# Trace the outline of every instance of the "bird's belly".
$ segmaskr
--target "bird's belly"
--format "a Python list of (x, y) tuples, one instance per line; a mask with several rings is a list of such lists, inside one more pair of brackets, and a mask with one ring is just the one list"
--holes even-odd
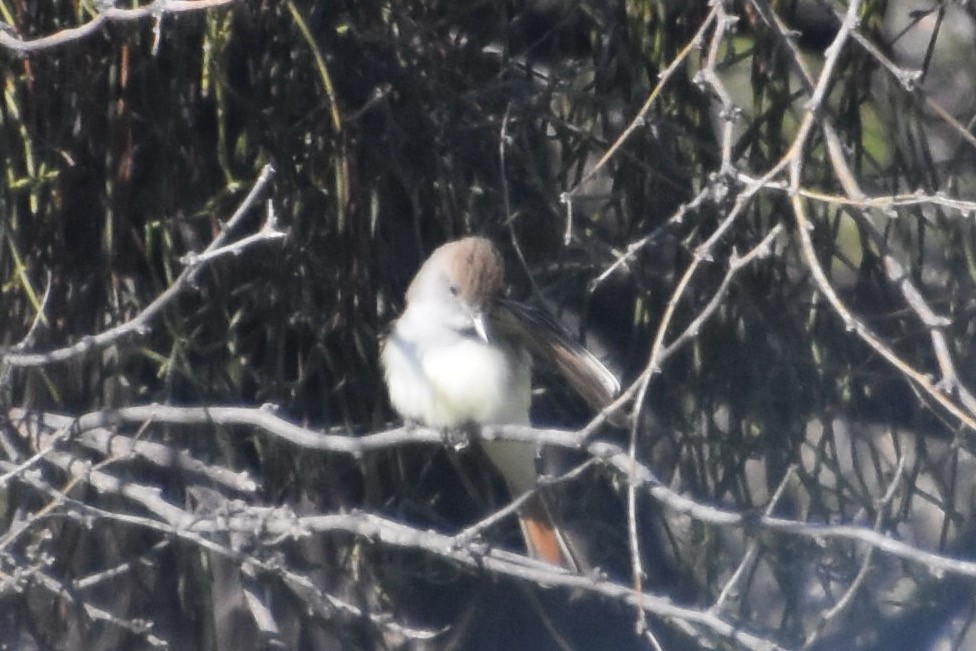
[(417, 354), (417, 347), (393, 337), (384, 348), (383, 357), (392, 404), (401, 415), (433, 427), (452, 427), (470, 423), (527, 423), (531, 396), (531, 374), (530, 361), (527, 354), (489, 346), (478, 340), (465, 338), (442, 346), (427, 347), (422, 354)]

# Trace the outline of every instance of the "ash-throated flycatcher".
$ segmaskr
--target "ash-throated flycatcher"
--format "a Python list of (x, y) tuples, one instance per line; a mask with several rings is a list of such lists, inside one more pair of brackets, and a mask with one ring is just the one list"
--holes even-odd
[[(532, 353), (554, 363), (571, 384), (590, 404), (598, 408), (608, 405), (620, 390), (616, 377), (588, 351), (570, 337), (546, 311), (503, 299), (505, 284), (502, 258), (495, 246), (483, 237), (468, 237), (442, 245), (425, 261), (407, 290), (405, 311), (394, 323), (382, 347), (381, 357), (392, 405), (405, 419), (436, 428), (451, 428), (474, 424), (529, 424)], [(540, 491), (519, 510), (520, 523), (529, 552), (539, 558), (577, 570), (579, 566), (557, 527)], [(536, 486), (536, 445), (509, 441), (483, 442), (486, 454), (499, 471), (514, 498)]]

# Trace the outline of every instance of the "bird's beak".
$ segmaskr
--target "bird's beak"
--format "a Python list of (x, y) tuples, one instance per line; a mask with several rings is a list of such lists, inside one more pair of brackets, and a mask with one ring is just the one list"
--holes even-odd
[(475, 331), (485, 344), (489, 343), (489, 340), (485, 323), (485, 314), (482, 310), (471, 315), (473, 327)]

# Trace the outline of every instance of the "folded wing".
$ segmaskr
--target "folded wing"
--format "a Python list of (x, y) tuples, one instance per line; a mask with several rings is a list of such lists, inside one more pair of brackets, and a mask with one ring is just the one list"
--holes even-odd
[(509, 336), (523, 342), (535, 357), (552, 362), (575, 390), (593, 409), (600, 410), (609, 405), (619, 394), (620, 386), (616, 376), (599, 360), (583, 346), (569, 335), (557, 320), (545, 309), (502, 299), (493, 311), (493, 324), (503, 336)]

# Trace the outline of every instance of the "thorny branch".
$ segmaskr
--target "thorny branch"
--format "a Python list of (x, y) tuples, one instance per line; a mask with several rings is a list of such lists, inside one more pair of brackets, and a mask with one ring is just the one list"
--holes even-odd
[[(876, 351), (925, 395), (954, 416), (969, 432), (969, 441), (976, 432), (976, 399), (960, 377), (944, 330), (950, 321), (933, 310), (889, 247), (871, 211), (907, 205), (944, 206), (958, 211), (964, 216), (976, 212), (976, 202), (919, 192), (906, 196), (868, 196), (859, 188), (847, 162), (829, 110), (824, 109), (828, 92), (836, 77), (836, 69), (851, 40), (857, 42), (906, 88), (915, 91), (912, 77), (893, 64), (858, 31), (861, 4), (855, 0), (849, 3), (832, 43), (825, 51), (825, 60), (816, 78), (809, 72), (792, 35), (766, 1), (758, 0), (750, 4), (792, 54), (789, 60), (808, 93), (798, 128), (785, 155), (768, 169), (756, 175), (739, 170), (732, 160), (733, 130), (737, 110), (717, 70), (718, 53), (724, 45), (723, 36), (735, 20), (721, 3), (715, 3), (692, 43), (700, 47), (710, 29), (714, 30), (697, 79), (717, 97), (721, 122), (721, 173), (717, 178), (739, 189), (725, 217), (701, 246), (673, 290), (658, 325), (647, 366), (616, 403), (614, 410), (633, 400), (637, 412), (645, 405), (654, 377), (663, 374), (663, 364), (670, 354), (693, 340), (710, 314), (717, 308), (737, 269), (733, 263), (714, 297), (669, 346), (665, 337), (703, 262), (712, 262), (714, 248), (731, 233), (737, 219), (759, 197), (769, 192), (787, 192), (796, 220), (795, 233), (814, 284), (846, 326), (847, 331)], [(804, 203), (811, 200), (848, 205), (883, 256), (886, 278), (901, 293), (906, 305), (927, 329), (941, 378), (934, 382), (927, 371), (919, 370), (898, 356), (888, 344), (845, 306), (817, 258), (810, 235), (815, 227), (808, 217)], [(628, 466), (620, 469), (627, 475), (628, 536), (631, 552), (631, 568), (635, 594), (640, 595), (643, 575), (636, 512), (638, 484), (633, 477), (636, 468), (638, 443), (642, 434), (635, 419), (631, 431)], [(813, 136), (822, 128), (831, 164), (847, 196), (838, 196), (803, 185), (802, 169)], [(589, 174), (606, 165), (644, 122), (661, 86), (651, 92), (646, 103)], [(648, 235), (632, 243), (602, 277), (609, 276), (652, 239)], [(943, 109), (934, 111), (970, 145), (973, 136)], [(780, 232), (783, 224), (776, 224), (754, 249), (763, 252)], [(864, 531), (862, 540), (874, 538), (878, 549), (892, 550), (889, 539)], [(706, 197), (716, 196), (715, 184), (699, 192), (696, 204)], [(672, 497), (658, 496), (673, 508), (679, 508)], [(863, 579), (863, 570), (847, 594), (852, 594)], [(638, 628), (644, 628), (643, 612), (639, 613)], [(674, 61), (684, 60), (691, 44)], [(573, 191), (564, 194), (564, 201), (571, 199)], [(671, 72), (662, 73), (662, 85)], [(932, 99), (923, 98), (934, 110)]]
[(185, 268), (173, 282), (155, 299), (130, 320), (94, 335), (84, 337), (74, 344), (45, 352), (5, 351), (0, 358), (0, 367), (33, 367), (65, 361), (91, 353), (119, 343), (126, 338), (145, 336), (152, 331), (155, 320), (183, 293), (193, 288), (201, 273), (212, 261), (227, 253), (238, 253), (245, 247), (261, 242), (283, 238), (286, 234), (278, 228), (269, 202), (267, 221), (258, 233), (248, 237), (236, 246), (226, 247), (228, 240), (235, 234), (238, 227), (264, 192), (274, 175), (274, 170), (271, 165), (265, 165), (253, 187), (219, 234), (202, 253), (187, 258)]
[[(650, 468), (632, 458), (622, 446), (606, 441), (586, 441), (576, 431), (508, 425), (482, 427), (478, 435), (487, 440), (510, 440), (571, 449), (580, 449), (626, 478), (627, 482), (674, 511), (715, 526), (741, 528), (754, 532), (765, 531), (814, 539), (837, 538), (866, 544), (879, 550), (938, 570), (976, 577), (976, 562), (960, 560), (921, 550), (867, 527), (848, 525), (820, 525), (767, 515), (758, 516), (712, 506), (674, 492), (661, 483)], [(444, 437), (442, 431), (420, 427), (400, 427), (361, 436), (351, 436), (347, 433), (323, 433), (301, 427), (278, 416), (267, 408), (223, 407), (194, 408), (165, 405), (144, 405), (86, 414), (74, 420), (72, 430), (80, 435), (90, 429), (140, 425), (146, 423), (192, 426), (239, 426), (253, 428), (301, 448), (355, 456), (408, 445), (443, 445)], [(115, 492), (135, 501), (165, 519), (180, 520), (155, 491), (129, 483), (122, 483), (100, 470), (91, 482), (98, 488)], [(42, 436), (42, 444), (51, 445), (58, 433), (40, 434), (52, 426), (47, 423), (52, 416), (15, 409), (8, 413), (9, 420), (29, 437)], [(51, 453), (44, 458), (63, 463), (66, 469), (72, 464), (68, 456)], [(63, 416), (53, 416), (54, 423), (63, 423)]]
[(50, 50), (87, 38), (110, 23), (132, 22), (150, 18), (154, 21), (157, 32), (157, 39), (154, 50), (158, 47), (158, 25), (164, 15), (206, 10), (233, 4), (238, 0), (155, 0), (147, 5), (128, 9), (115, 7), (113, 2), (96, 2), (97, 12), (92, 19), (76, 27), (67, 28), (46, 36), (31, 38), (21, 38), (12, 26), (0, 22), (0, 47), (24, 55)]
[[(828, 99), (845, 54), (859, 47), (907, 92), (914, 93), (971, 148), (976, 141), (968, 129), (917, 88), (918, 74), (895, 65), (859, 30), (860, 1), (851, 0), (816, 76), (811, 73), (791, 31), (765, 0), (747, 2), (756, 30), (765, 30), (779, 42), (804, 96), (796, 111), (797, 125), (784, 152), (764, 169), (752, 169), (736, 158), (736, 128), (742, 114), (719, 71), (725, 46), (739, 19), (727, 3), (713, 2), (694, 34), (658, 76), (640, 109), (576, 184), (561, 196), (567, 210), (565, 238), (575, 237), (571, 203), (579, 190), (645, 130), (653, 109), (697, 53), (701, 68), (692, 80), (717, 107), (717, 171), (690, 193), (693, 198), (664, 222), (669, 226), (681, 225), (710, 207), (721, 213), (714, 224), (704, 222), (656, 323), (643, 367), (619, 400), (580, 431), (509, 426), (483, 428), (480, 437), (524, 441), (585, 451), (588, 464), (605, 464), (626, 490), (630, 583), (616, 582), (599, 575), (575, 576), (485, 544), (479, 534), (515, 513), (525, 495), (454, 535), (428, 531), (366, 512), (303, 515), (261, 504), (256, 479), (149, 437), (124, 432), (130, 428), (234, 426), (287, 442), (302, 450), (355, 456), (407, 446), (443, 444), (442, 432), (412, 426), (352, 437), (345, 428), (323, 433), (280, 418), (274, 408), (134, 406), (70, 416), (14, 408), (5, 413), (11, 427), (1, 438), (8, 461), (0, 462), (0, 485), (20, 482), (50, 499), (48, 506), (25, 516), (0, 539), (0, 553), (10, 551), (41, 523), (60, 518), (85, 523), (99, 519), (153, 531), (176, 541), (232, 560), (278, 580), (322, 616), (369, 617), (375, 626), (414, 639), (428, 639), (432, 631), (411, 628), (324, 592), (307, 578), (273, 561), (270, 551), (311, 535), (349, 535), (390, 547), (416, 550), (466, 567), (569, 590), (582, 590), (633, 606), (644, 631), (646, 614), (682, 623), (752, 649), (781, 647), (731, 619), (729, 603), (760, 555), (760, 541), (771, 536), (806, 540), (813, 545), (842, 540), (863, 551), (855, 577), (806, 638), (807, 645), (863, 591), (876, 555), (886, 554), (937, 572), (976, 578), (976, 563), (901, 540), (884, 529), (884, 515), (910, 478), (902, 455), (877, 501), (875, 516), (855, 525), (838, 519), (824, 523), (777, 515), (776, 509), (797, 471), (792, 465), (760, 514), (715, 504), (662, 483), (642, 453), (650, 434), (641, 416), (672, 358), (695, 345), (747, 271), (793, 242), (810, 284), (846, 328), (846, 333), (873, 350), (924, 396), (954, 418), (971, 440), (976, 428), (976, 398), (967, 385), (947, 332), (952, 320), (940, 312), (895, 253), (878, 221), (879, 213), (907, 206), (944, 208), (963, 218), (976, 213), (976, 202), (932, 192), (899, 192), (889, 195), (862, 189)], [(646, 589), (640, 508), (652, 501), (713, 530), (741, 532), (749, 546), (708, 610), (684, 607)], [(815, 204), (851, 213), (883, 261), (883, 276), (924, 330), (935, 369), (903, 355), (850, 308), (829, 274), (813, 236), (823, 227), (810, 213)], [(4, 352), (3, 372), (74, 359), (145, 334), (177, 296), (191, 288), (203, 268), (222, 255), (236, 254), (262, 240), (282, 238), (269, 203), (267, 223), (258, 233), (231, 242), (236, 226), (264, 192), (273, 172), (267, 166), (221, 234), (202, 253), (189, 255), (178, 279), (132, 320), (49, 352), (27, 352), (44, 321), (45, 299), (24, 342)], [(0, 29), (0, 47), (24, 56), (84, 39), (109, 23), (152, 19), (157, 30), (164, 15), (233, 4), (233, 0), (160, 0), (129, 10), (101, 4), (91, 21), (34, 40), (19, 37), (11, 28)], [(198, 478), (235, 494), (203, 509), (189, 510), (147, 480), (133, 481), (125, 470), (137, 462)], [(784, 197), (791, 219), (771, 220), (764, 230), (747, 232), (748, 244), (731, 246), (731, 255), (718, 256), (760, 200)], [(636, 232), (595, 283), (621, 272), (655, 241), (655, 233)], [(805, 173), (821, 136), (839, 189), (820, 187)], [(632, 425), (625, 446), (595, 437), (610, 415), (628, 410)], [(691, 316), (683, 317), (679, 308), (693, 301), (695, 285), (709, 268), (719, 270), (719, 280)], [(35, 566), (24, 571), (38, 586), (71, 602), (71, 592), (62, 580)], [(512, 217), (506, 175), (508, 112), (501, 124), (500, 155), (506, 219)], [(80, 484), (125, 506), (106, 510), (72, 495)], [(124, 629), (125, 621), (86, 602), (87, 616)], [(89, 582), (107, 581), (133, 566), (122, 563), (90, 576)], [(48, 483), (41, 471), (54, 467), (69, 481), (61, 490)], [(223, 542), (228, 535), (245, 536), (251, 544), (246, 550)], [(150, 646), (164, 643), (145, 630), (139, 633)], [(262, 603), (251, 609), (259, 619)]]

